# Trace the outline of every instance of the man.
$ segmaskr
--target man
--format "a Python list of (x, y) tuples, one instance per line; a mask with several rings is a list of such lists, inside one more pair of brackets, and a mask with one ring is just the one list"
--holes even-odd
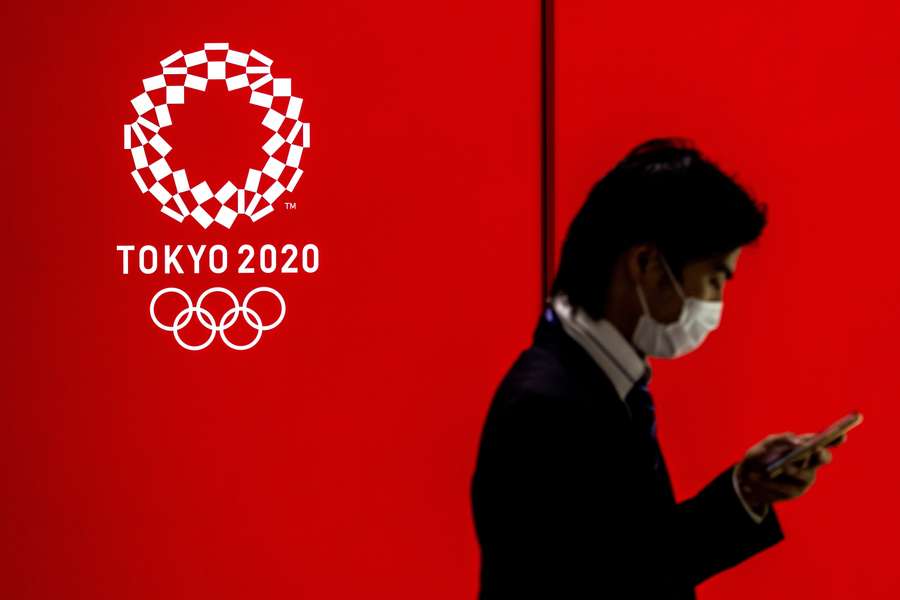
[(769, 480), (763, 468), (806, 438), (788, 433), (770, 436), (748, 450), (741, 462), (726, 469), (694, 497), (677, 504), (657, 441), (653, 404), (646, 387), (650, 374), (647, 356), (675, 358), (693, 350), (719, 325), (725, 282), (733, 276), (742, 247), (758, 238), (765, 225), (765, 214), (744, 189), (683, 140), (661, 139), (640, 144), (596, 184), (568, 230), (550, 300), (536, 327), (532, 346), (520, 355), (497, 389), (484, 428), (471, 490), (476, 530), (482, 548), (481, 599), (532, 598), (694, 598), (695, 585), (783, 539), (772, 503), (800, 496), (812, 485), (817, 467), (830, 462), (830, 452), (823, 448), (804, 463), (790, 465), (782, 475)]

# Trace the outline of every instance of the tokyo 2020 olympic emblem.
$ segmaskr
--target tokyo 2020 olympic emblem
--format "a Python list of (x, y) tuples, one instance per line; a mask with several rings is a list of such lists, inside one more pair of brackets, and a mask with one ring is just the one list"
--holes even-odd
[[(124, 148), (130, 151), (135, 167), (131, 174), (142, 194), (150, 193), (161, 205), (161, 212), (179, 222), (190, 216), (205, 229), (214, 222), (229, 229), (240, 214), (255, 222), (273, 212), (275, 201), (285, 192), (292, 192), (301, 176), (300, 162), (303, 149), (310, 146), (310, 124), (300, 121), (301, 98), (293, 94), (291, 78), (274, 78), (271, 71), (273, 60), (255, 50), (246, 53), (231, 49), (227, 43), (205, 43), (203, 49), (186, 54), (179, 50), (161, 61), (162, 73), (143, 80), (143, 92), (130, 101), (137, 115), (136, 121), (124, 126)], [(165, 159), (172, 149), (163, 136), (162, 131), (172, 124), (171, 105), (183, 104), (189, 91), (205, 91), (209, 81), (222, 80), (229, 92), (250, 90), (249, 103), (265, 110), (261, 125), (273, 133), (262, 147), (265, 156), (257, 168), (248, 168), (246, 179), (238, 185), (229, 181), (213, 193), (206, 181), (192, 182), (185, 168), (175, 169)]]

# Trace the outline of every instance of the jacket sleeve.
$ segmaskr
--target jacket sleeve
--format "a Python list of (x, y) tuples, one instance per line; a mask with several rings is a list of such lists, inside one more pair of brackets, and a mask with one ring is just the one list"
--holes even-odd
[(684, 589), (738, 563), (781, 539), (781, 532), (773, 509), (759, 525), (748, 516), (732, 487), (730, 467), (694, 497), (654, 515), (636, 513), (628, 489), (631, 476), (622, 449), (627, 447), (622, 422), (617, 419), (600, 433), (595, 418), (589, 418), (577, 404), (568, 400), (529, 395), (516, 399), (498, 419), (496, 433), (497, 478), (492, 489), (496, 499), (487, 551), (507, 570), (515, 570), (506, 578), (519, 586), (515, 594), (563, 598), (653, 597), (659, 589)]
[(675, 565), (677, 573), (690, 585), (696, 585), (708, 578), (737, 564), (783, 539), (783, 534), (774, 509), (770, 507), (764, 519), (758, 523), (748, 514), (733, 486), (732, 477), (734, 464), (717, 476), (695, 496), (676, 505), (666, 517), (664, 546), (671, 564)]

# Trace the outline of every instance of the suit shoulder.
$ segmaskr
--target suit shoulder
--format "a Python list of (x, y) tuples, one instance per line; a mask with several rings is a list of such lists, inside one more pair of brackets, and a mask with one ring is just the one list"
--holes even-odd
[(531, 346), (520, 354), (504, 377), (498, 389), (498, 395), (506, 394), (515, 397), (532, 397), (561, 398), (571, 393), (570, 382), (563, 365), (557, 356), (538, 346)]
[[(534, 345), (521, 352), (502, 380), (495, 393), (491, 410), (506, 415), (527, 413), (537, 418), (556, 416), (574, 418), (585, 416), (600, 417), (604, 420), (621, 418), (621, 402), (611, 385), (597, 388), (585, 386), (584, 378), (580, 376), (555, 353), (543, 347)], [(604, 396), (608, 391), (609, 397)]]
[(520, 354), (503, 378), (495, 392), (490, 411), (495, 419), (519, 421), (567, 420), (584, 416), (596, 409), (595, 403), (586, 398), (577, 381), (557, 355), (539, 346), (531, 346)]

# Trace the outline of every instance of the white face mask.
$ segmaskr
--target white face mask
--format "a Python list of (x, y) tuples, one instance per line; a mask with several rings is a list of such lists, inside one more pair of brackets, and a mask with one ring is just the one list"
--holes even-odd
[(685, 296), (664, 258), (660, 257), (668, 275), (683, 302), (683, 306), (678, 320), (668, 324), (660, 323), (651, 317), (643, 290), (637, 284), (637, 292), (643, 311), (632, 337), (632, 341), (636, 347), (648, 355), (665, 358), (675, 358), (685, 355), (700, 346), (710, 332), (718, 327), (723, 309), (723, 301), (707, 301)]

